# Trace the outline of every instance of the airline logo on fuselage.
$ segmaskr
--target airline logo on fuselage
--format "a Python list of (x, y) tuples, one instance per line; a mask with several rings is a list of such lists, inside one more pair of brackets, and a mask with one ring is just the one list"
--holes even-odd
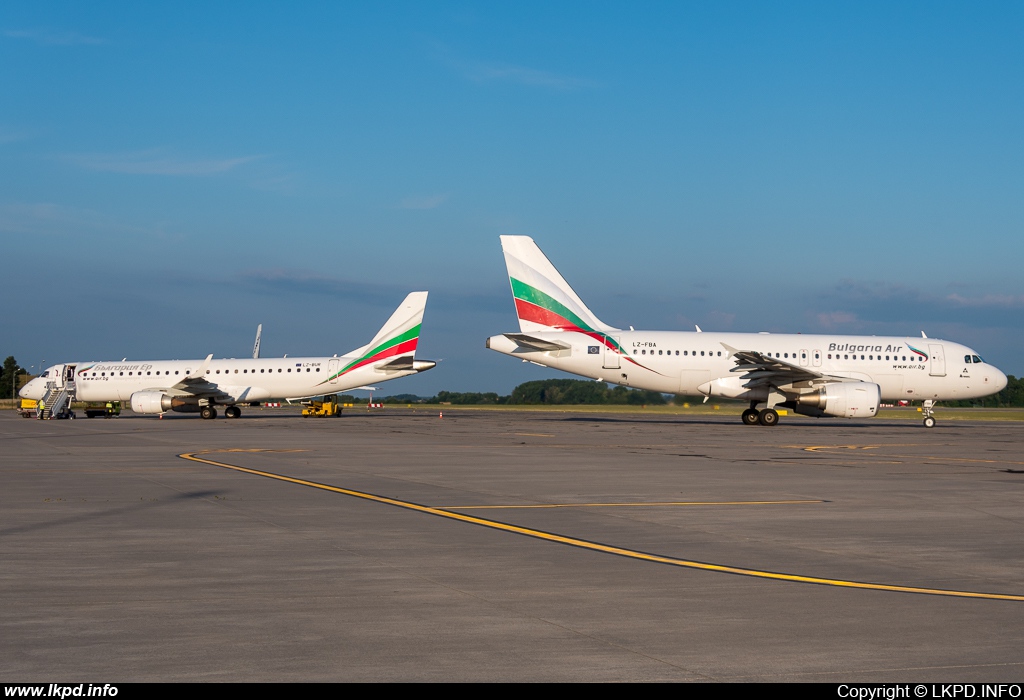
[(849, 343), (830, 343), (827, 351), (836, 352), (834, 351), (859, 352), (892, 353), (897, 354), (903, 351), (903, 346), (883, 345), (857, 345)]

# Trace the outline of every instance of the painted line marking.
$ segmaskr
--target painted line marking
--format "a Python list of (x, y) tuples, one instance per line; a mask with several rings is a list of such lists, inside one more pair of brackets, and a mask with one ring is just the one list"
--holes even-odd
[(603, 508), (626, 507), (660, 507), (683, 506), (737, 506), (760, 505), (797, 505), (826, 503), (826, 500), (780, 500), (776, 501), (738, 501), (652, 502), (617, 503), (582, 503), (548, 504), (500, 505), (452, 505), (439, 507), (448, 510), (499, 509), (540, 509), (563, 508)]
[[(892, 457), (899, 457), (907, 459), (934, 460), (946, 462), (960, 462), (990, 464), (1005, 464), (1024, 465), (1023, 461), (981, 459), (960, 457), (947, 457), (923, 455), (910, 455), (897, 453), (885, 455)], [(837, 450), (841, 449), (856, 450), (868, 450), (881, 449), (885, 447), (900, 447), (909, 445), (872, 445), (868, 446), (846, 445), (832, 445), (830, 446), (789, 446), (798, 449), (810, 452), (817, 452), (825, 450)]]
[(387, 497), (254, 469), (226, 464), (198, 456), (214, 452), (259, 452), (263, 450), (213, 450), (179, 454), (179, 458), (239, 472), (337, 493), (440, 517), (589, 550), (635, 559), (685, 568), (787, 582), (815, 584), (835, 587), (953, 597), (1024, 602), (1024, 595), (1001, 594), (882, 584), (788, 574), (681, 559), (647, 553), (513, 525)]
[(554, 434), (529, 433), (518, 432), (512, 434), (519, 436), (527, 436), (548, 437), (555, 437)]

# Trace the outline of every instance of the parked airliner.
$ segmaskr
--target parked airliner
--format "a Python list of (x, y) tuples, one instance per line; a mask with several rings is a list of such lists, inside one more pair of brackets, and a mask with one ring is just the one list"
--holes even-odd
[(58, 411), (70, 401), (129, 401), (134, 412), (145, 414), (160, 414), (170, 411), (199, 413), (205, 419), (217, 418), (217, 406), (223, 406), (226, 418), (237, 418), (242, 414), (239, 406), (272, 400), (297, 399), (335, 393), (428, 370), (435, 366), (436, 362), (414, 359), (428, 292), (412, 292), (369, 343), (340, 357), (306, 357), (258, 358), (259, 333), (252, 358), (215, 360), (210, 354), (203, 360), (88, 362), (67, 363), (50, 367), (23, 387), (19, 394), (24, 398), (42, 400), (47, 408)]
[(807, 416), (874, 417), (882, 400), (922, 400), (925, 427), (935, 427), (934, 408), (935, 401), (978, 398), (997, 393), (1007, 385), (1007, 377), (966, 345), (938, 339), (896, 337), (747, 333), (692, 332), (618, 330), (600, 321), (585, 305), (529, 236), (500, 236), (521, 332), (491, 336), (487, 348), (530, 362), (611, 383), (660, 392), (747, 401), (750, 407), (741, 414), (744, 424), (772, 426), (779, 421), (779, 406)]

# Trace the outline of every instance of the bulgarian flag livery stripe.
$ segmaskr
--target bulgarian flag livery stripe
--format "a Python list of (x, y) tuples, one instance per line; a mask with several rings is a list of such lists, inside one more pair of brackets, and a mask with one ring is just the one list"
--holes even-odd
[(635, 362), (615, 340), (606, 334), (593, 328), (569, 308), (544, 292), (510, 276), (512, 289), (518, 316), (521, 319), (559, 330), (579, 332), (597, 340), (635, 364), (640, 364)]
[(928, 361), (929, 357), (926, 353), (914, 347), (908, 343), (908, 347), (912, 352), (916, 353), (922, 357), (924, 361)]
[(376, 346), (360, 357), (352, 361), (335, 374), (330, 376), (320, 384), (327, 383), (339, 377), (366, 365), (375, 363), (381, 360), (406, 354), (410, 352), (414, 352), (417, 346), (421, 323), (412, 328)]

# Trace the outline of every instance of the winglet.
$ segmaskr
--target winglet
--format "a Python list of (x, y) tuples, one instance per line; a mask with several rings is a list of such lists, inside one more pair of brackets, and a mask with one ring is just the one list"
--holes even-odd
[(186, 378), (187, 379), (201, 378), (205, 376), (207, 370), (212, 362), (213, 355), (212, 353), (207, 356), (198, 370), (189, 374)]

